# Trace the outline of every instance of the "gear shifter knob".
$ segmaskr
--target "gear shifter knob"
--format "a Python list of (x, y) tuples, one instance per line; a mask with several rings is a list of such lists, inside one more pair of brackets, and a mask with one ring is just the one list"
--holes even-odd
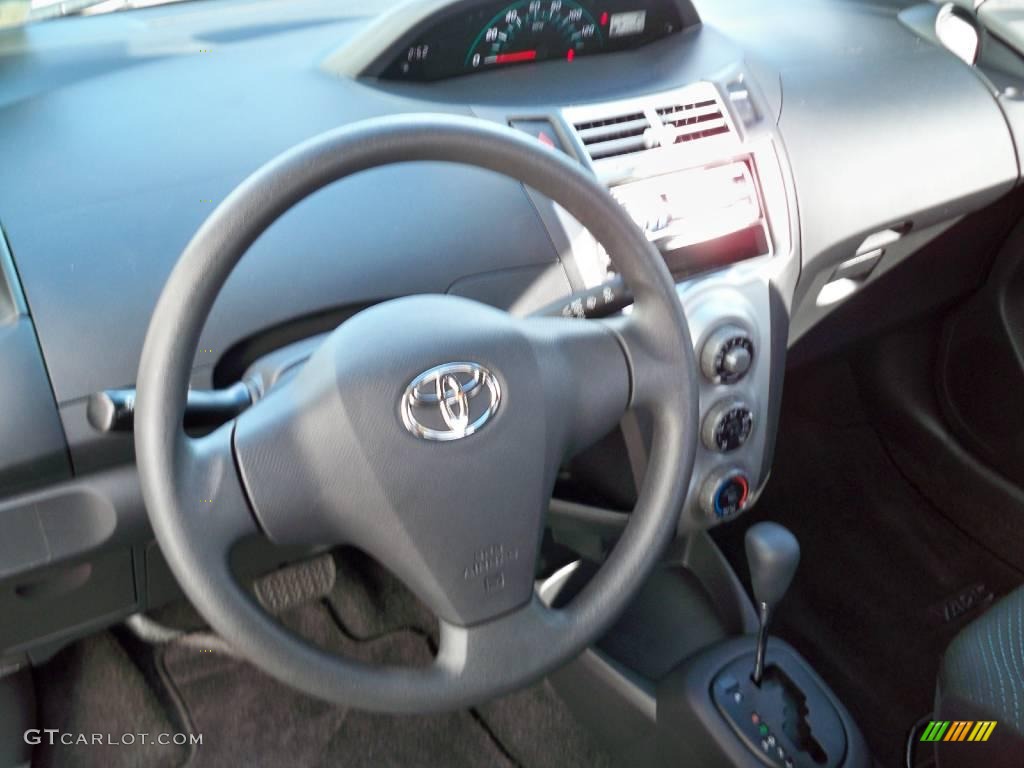
[(755, 684), (760, 685), (763, 675), (768, 622), (772, 611), (788, 589), (796, 570), (800, 556), (799, 543), (790, 531), (778, 524), (770, 522), (761, 522), (750, 527), (745, 536), (745, 545), (754, 596), (758, 608), (759, 624), (754, 670), (751, 677)]
[(790, 585), (800, 559), (800, 549), (798, 541), (790, 531), (781, 525), (771, 522), (761, 522), (749, 528), (745, 536), (745, 547), (755, 600), (758, 604), (763, 603), (770, 609), (780, 601)]

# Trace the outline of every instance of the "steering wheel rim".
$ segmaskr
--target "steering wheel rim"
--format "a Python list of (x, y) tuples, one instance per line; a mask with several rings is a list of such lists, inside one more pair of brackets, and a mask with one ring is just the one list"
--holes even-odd
[[(675, 531), (692, 471), (698, 434), (697, 369), (687, 323), (673, 281), (657, 251), (603, 187), (579, 165), (512, 130), (469, 117), (412, 115), (368, 120), (322, 134), (278, 156), (249, 177), (224, 200), (197, 231), (174, 268), (155, 307), (140, 360), (135, 425), (137, 463), (145, 502), (157, 541), (182, 589), (211, 626), (253, 663), (281, 681), (324, 700), (376, 711), (417, 712), (468, 706), (526, 685), (566, 662), (606, 631), (642, 584)], [(397, 300), (361, 321), (360, 333), (407, 316), (454, 315), (453, 327), (491, 324), (512, 349), (522, 351), (558, 408), (546, 403), (543, 451), (556, 434), (559, 451), (574, 451), (604, 434), (628, 407), (648, 411), (654, 428), (648, 468), (630, 523), (597, 575), (568, 606), (555, 610), (543, 606), (532, 589), (525, 601), (480, 612), (442, 602), (440, 647), (434, 664), (425, 668), (371, 667), (327, 653), (286, 630), (263, 611), (229, 573), (230, 544), (258, 530), (279, 542), (292, 534), (283, 517), (269, 515), (256, 470), (273, 471), (283, 463), (261, 440), (273, 424), (275, 445), (282, 444), (280, 410), (302, 399), (301, 392), (269, 397), (241, 418), (200, 439), (187, 436), (181, 426), (192, 362), (202, 329), (222, 285), (251, 244), (288, 209), (326, 185), (371, 168), (412, 161), (454, 162), (497, 172), (532, 187), (564, 207), (604, 245), (636, 299), (631, 314), (611, 322), (554, 319), (516, 320), (462, 299), (431, 297)], [(537, 469), (537, 488), (549, 490), (560, 455)], [(335, 535), (333, 518), (304, 527), (303, 535)], [(320, 462), (306, 443), (291, 469)], [(358, 338), (351, 319), (332, 334), (349, 343)], [(326, 351), (318, 364), (323, 371), (339, 363)], [(485, 453), (498, 437), (475, 444)], [(323, 388), (326, 375), (306, 377)], [(523, 400), (510, 395), (509, 410)], [(465, 342), (479, 349), (480, 336)]]

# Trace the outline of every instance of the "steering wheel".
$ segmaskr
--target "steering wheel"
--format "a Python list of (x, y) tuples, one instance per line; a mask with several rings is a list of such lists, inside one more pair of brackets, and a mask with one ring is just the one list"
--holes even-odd
[[(178, 583), (213, 629), (250, 661), (288, 685), (330, 702), (385, 712), (421, 712), (469, 706), (529, 684), (569, 660), (606, 631), (639, 588), (674, 534), (693, 468), (698, 428), (696, 365), (687, 323), (672, 280), (657, 251), (614, 199), (580, 165), (520, 133), (470, 117), (413, 115), (364, 121), (314, 137), (264, 165), (231, 193), (201, 226), (173, 268), (152, 315), (140, 361), (135, 427), (137, 462), (144, 498), (155, 536)], [(192, 362), (203, 325), (225, 280), (251, 244), (286, 210), (326, 185), (370, 168), (415, 160), (468, 164), (517, 179), (564, 207), (603, 244), (636, 299), (631, 311), (615, 319), (518, 318), (471, 300), (434, 294), (401, 298), (367, 308), (332, 331), (299, 373), (238, 417), (204, 437), (189, 437), (181, 426)], [(351, 545), (362, 549), (396, 574), (437, 616), (440, 631), (437, 657), (426, 667), (365, 665), (318, 649), (268, 616), (232, 576), (228, 555), (236, 542), (258, 532), (280, 545)], [(630, 408), (643, 409), (653, 426), (649, 463), (630, 522), (597, 574), (566, 607), (545, 607), (535, 592), (535, 563), (558, 468), (564, 459), (611, 431)]]

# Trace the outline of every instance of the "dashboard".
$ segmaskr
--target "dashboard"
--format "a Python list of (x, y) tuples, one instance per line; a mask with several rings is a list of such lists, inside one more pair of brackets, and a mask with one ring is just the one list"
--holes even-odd
[[(368, 16), (365, 3), (330, 0), (207, 0), (38, 24), (0, 45), (0, 226), (0, 404), (8, 418), (0, 442), (0, 663), (50, 652), (66, 639), (177, 594), (152, 538), (138, 486), (131, 433), (96, 427), (88, 408), (97, 392), (132, 389), (152, 308), (179, 254), (219, 201), (269, 159), (318, 133), (368, 118), (428, 111), (470, 116), (522, 129), (581, 163), (626, 207), (675, 273), (701, 364), (702, 449), (680, 527), (710, 527), (751, 504), (768, 476), (787, 350), (843, 303), (822, 301), (826, 287), (869, 285), (959, 220), (1004, 198), (1020, 181), (1015, 139), (1024, 129), (978, 73), (873, 3), (827, 0), (702, 2), (700, 12), (683, 0), (421, 0)], [(323, 190), (289, 211), (253, 244), (214, 305), (193, 361), (193, 389), (225, 389), (252, 376), (271, 383), (299, 366), (321, 335), (373, 302), (421, 292), (462, 295), (520, 314), (549, 310), (585, 316), (614, 292), (614, 268), (591, 237), (551, 202), (507, 178), (450, 164), (409, 163), (369, 172)], [(634, 424), (628, 441), (642, 443), (643, 424)]]
[(507, 3), (499, 2), (462, 4), (430, 20), (424, 28), (413, 33), (410, 41), (385, 67), (380, 76), (388, 80), (431, 81), (531, 62), (562, 60), (568, 64), (581, 57), (635, 48), (680, 31), (682, 24), (676, 5), (662, 0), (523, 0)]

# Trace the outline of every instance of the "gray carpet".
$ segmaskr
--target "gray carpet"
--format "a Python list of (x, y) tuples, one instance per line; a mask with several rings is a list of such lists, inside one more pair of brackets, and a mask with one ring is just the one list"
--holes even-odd
[[(181, 747), (72, 747), (37, 749), (35, 766), (194, 768), (229, 766), (375, 766), (538, 768), (604, 768), (613, 765), (546, 682), (471, 710), (428, 716), (384, 716), (326, 704), (282, 685), (231, 653), (216, 637), (196, 628), (200, 625), (190, 608), (162, 610), (161, 617), (191, 631), (185, 638), (158, 647), (132, 641), (125, 632), (100, 635), (71, 647), (39, 671), (41, 722), (47, 727), (90, 732), (190, 732), (202, 735), (202, 744), (193, 750)], [(327, 650), (369, 663), (428, 664), (436, 646), (436, 621), (398, 581), (370, 560), (352, 551), (338, 558), (338, 584), (327, 600), (295, 608), (280, 618), (285, 625)]]
[[(118, 739), (123, 734), (147, 734), (176, 733), (180, 730), (172, 724), (136, 666), (109, 633), (102, 633), (78, 642), (64, 650), (47, 664), (35, 670), (38, 706), (38, 725), (40, 729), (55, 728), (66, 734), (112, 734)], [(35, 748), (33, 758), (34, 768), (136, 768), (176, 768), (184, 764), (188, 756), (188, 747), (134, 744), (117, 746), (98, 744), (50, 745), (44, 742)]]
[(613, 764), (610, 756), (597, 745), (590, 734), (584, 730), (548, 683), (544, 682), (514, 694), (490, 702), (478, 708), (480, 716), (518, 765), (528, 768), (607, 768)]
[[(165, 648), (162, 658), (167, 673), (187, 709), (195, 732), (204, 738), (188, 768), (231, 765), (264, 766), (410, 766), (514, 766), (470, 712), (408, 717), (373, 715), (320, 702), (279, 683), (247, 663), (219, 651), (215, 645), (210, 651), (189, 643), (175, 642)], [(324, 647), (364, 662), (418, 664), (429, 663), (431, 655), (426, 639), (415, 632), (398, 630), (375, 640), (356, 642), (342, 635), (326, 610), (312, 605), (294, 610), (285, 617), (285, 624)]]

